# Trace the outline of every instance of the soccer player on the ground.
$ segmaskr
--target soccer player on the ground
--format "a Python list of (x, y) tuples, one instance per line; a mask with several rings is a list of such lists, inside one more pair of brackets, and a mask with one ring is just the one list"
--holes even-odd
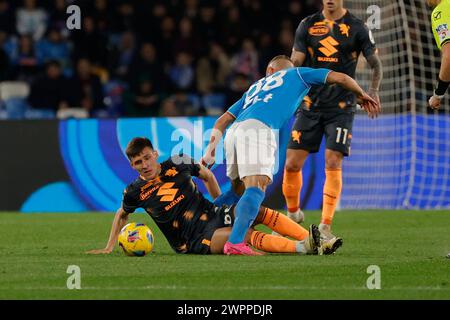
[[(186, 156), (174, 156), (163, 162), (158, 163), (158, 153), (147, 138), (134, 138), (127, 146), (126, 153), (132, 167), (139, 173), (139, 177), (124, 190), (122, 206), (116, 213), (112, 226), (108, 242), (104, 249), (88, 251), (92, 254), (107, 254), (112, 252), (117, 242), (120, 231), (127, 223), (128, 216), (138, 208), (143, 208), (151, 216), (174, 250), (178, 253), (209, 254), (221, 254), (230, 233), (234, 220), (234, 206), (229, 207), (225, 206), (218, 207), (203, 197), (192, 180), (193, 176), (200, 178), (204, 183), (211, 196), (215, 199), (221, 192), (216, 179), (210, 170), (199, 164), (195, 164), (192, 159)], [(320, 234), (317, 227), (312, 225), (308, 231), (282, 214), (268, 208), (260, 207), (258, 216), (254, 224), (263, 224), (279, 233), (295, 239), (291, 240), (287, 238), (275, 236), (250, 229), (245, 239), (256, 248), (266, 252), (283, 253), (326, 254), (331, 251), (326, 246), (320, 248)]]
[[(227, 175), (233, 182), (234, 186), (238, 185), (240, 179), (244, 183), (245, 191), (236, 206), (236, 219), (228, 241), (223, 249), (225, 254), (252, 254), (251, 249), (246, 246), (244, 239), (248, 229), (258, 214), (258, 209), (264, 199), (266, 187), (271, 183), (275, 162), (275, 153), (278, 149), (274, 131), (283, 127), (296, 111), (299, 103), (308, 92), (312, 85), (337, 84), (353, 92), (360, 100), (363, 107), (372, 115), (376, 115), (379, 107), (377, 102), (364, 92), (352, 78), (344, 74), (327, 69), (295, 68), (290, 58), (286, 56), (277, 56), (270, 61), (266, 71), (266, 76), (253, 84), (243, 96), (216, 121), (210, 141), (202, 161), (208, 165), (214, 164), (215, 150), (227, 126), (235, 121), (227, 132), (224, 143), (227, 166)], [(342, 244), (342, 239), (332, 238), (330, 243), (333, 252)]]
[[(302, 186), (302, 169), (308, 154), (318, 152), (324, 134), (326, 139), (325, 162), (325, 182), (323, 190), (323, 201), (322, 218), (319, 227), (323, 238), (329, 239), (334, 237), (331, 231), (331, 226), (336, 207), (340, 197), (342, 188), (342, 165), (343, 157), (349, 155), (352, 136), (352, 127), (356, 105), (355, 95), (345, 88), (338, 86), (320, 86), (314, 85), (302, 101), (296, 116), (287, 150), (282, 190), (286, 201), (289, 217), (297, 222), (303, 221), (304, 215), (300, 208), (300, 193)], [(362, 21), (358, 19), (343, 7), (343, 0), (323, 0), (323, 11), (317, 13), (305, 18), (299, 25), (296, 31), (294, 45), (291, 57), (296, 66), (306, 66), (316, 68), (325, 68), (344, 73), (354, 78), (359, 54), (362, 52), (372, 70), (372, 81), (368, 92), (371, 97), (378, 102), (376, 112), (368, 114), (372, 119), (380, 113), (378, 92), (382, 76), (382, 68), (371, 33)]]
[(433, 95), (429, 100), (429, 104), (432, 109), (438, 110), (441, 104), (441, 102), (450, 84), (450, 0), (428, 0), (428, 4), (433, 7), (435, 7), (431, 16), (431, 23), (433, 32), (437, 46), (442, 52), (442, 57), (438, 81), (436, 88)]

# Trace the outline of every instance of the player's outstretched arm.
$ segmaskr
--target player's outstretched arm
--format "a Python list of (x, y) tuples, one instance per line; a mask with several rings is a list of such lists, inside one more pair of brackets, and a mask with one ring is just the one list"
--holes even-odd
[(444, 97), (445, 93), (449, 87), (450, 81), (450, 41), (449, 41), (443, 45), (441, 51), (442, 49), (442, 57), (440, 70), (439, 75), (439, 81), (435, 91), (433, 95), (429, 100), (429, 105), (433, 110), (438, 110), (441, 104), (441, 101)]
[(326, 80), (327, 84), (337, 84), (352, 92), (356, 95), (359, 104), (365, 109), (371, 119), (377, 117), (381, 110), (380, 105), (361, 88), (356, 81), (347, 75), (342, 73), (331, 71), (328, 75)]
[(210, 140), (205, 152), (200, 162), (208, 168), (211, 168), (215, 161), (215, 152), (216, 148), (222, 137), (225, 130), (236, 118), (228, 112), (225, 112), (222, 116), (217, 119), (211, 133)]
[(103, 249), (99, 249), (93, 250), (86, 252), (89, 254), (108, 254), (112, 252), (117, 242), (120, 231), (125, 225), (128, 219), (128, 213), (126, 212), (121, 208), (119, 208), (116, 213), (114, 219), (111, 230), (109, 239), (107, 244), (105, 248)]
[(206, 188), (213, 199), (216, 199), (220, 194), (221, 196), (221, 190), (215, 176), (214, 175), (210, 170), (201, 164), (200, 165), (200, 169), (198, 177), (199, 178), (204, 182)]

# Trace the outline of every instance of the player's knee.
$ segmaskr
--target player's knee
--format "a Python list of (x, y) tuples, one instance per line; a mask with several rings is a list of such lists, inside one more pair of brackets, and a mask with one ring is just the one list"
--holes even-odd
[(285, 170), (291, 172), (297, 172), (301, 170), (302, 168), (301, 164), (295, 161), (286, 161)]
[(231, 181), (232, 188), (236, 195), (240, 196), (244, 193), (245, 189), (245, 186), (243, 182), (238, 178)]
[(341, 154), (337, 152), (329, 152), (326, 157), (325, 162), (326, 169), (341, 169), (342, 165), (342, 154)]
[(288, 151), (286, 159), (285, 170), (291, 172), (297, 172), (301, 170), (302, 170), (303, 165), (307, 155), (307, 152), (305, 155), (294, 152), (293, 153)]

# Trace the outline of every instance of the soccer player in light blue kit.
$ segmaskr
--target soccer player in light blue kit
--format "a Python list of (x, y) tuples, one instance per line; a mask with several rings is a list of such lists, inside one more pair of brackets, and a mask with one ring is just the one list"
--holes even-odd
[[(227, 165), (227, 176), (231, 179), (233, 188), (224, 194), (216, 200), (215, 205), (237, 201), (236, 208), (236, 219), (231, 233), (228, 240), (224, 247), (224, 253), (230, 255), (258, 255), (244, 241), (245, 236), (258, 213), (258, 209), (263, 201), (267, 186), (272, 182), (277, 146), (275, 131), (283, 127), (294, 114), (298, 106), (310, 89), (311, 85), (334, 84), (340, 85), (354, 93), (362, 107), (370, 114), (376, 113), (379, 105), (350, 77), (342, 73), (332, 71), (328, 69), (295, 68), (290, 58), (283, 55), (274, 57), (269, 63), (266, 72), (266, 76), (253, 84), (243, 96), (216, 121), (209, 144), (201, 161), (210, 167), (215, 161), (215, 150), (225, 130), (229, 124), (234, 123), (228, 130), (224, 142), (225, 154)], [(245, 190), (239, 200), (235, 192), (244, 183)], [(330, 250), (335, 250), (341, 243), (339, 238), (335, 238)]]

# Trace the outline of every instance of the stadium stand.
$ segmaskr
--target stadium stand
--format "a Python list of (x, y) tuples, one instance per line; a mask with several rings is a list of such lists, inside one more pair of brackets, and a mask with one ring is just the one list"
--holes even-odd
[[(53, 0), (26, 0), (20, 1), (0, 0), (0, 81), (7, 81), (0, 109), (0, 118), (28, 119), (53, 118), (58, 116), (76, 115), (105, 118), (204, 115), (218, 115), (254, 80), (264, 74), (264, 66), (274, 54), (290, 54), (290, 41), (301, 19), (316, 10), (320, 1), (278, 1), (276, 8), (265, 0), (241, 1), (230, 0), (214, 1), (186, 0), (157, 1), (87, 0), (83, 1)], [(69, 31), (66, 26), (66, 7), (76, 3), (81, 9), (81, 30)], [(21, 88), (16, 95), (7, 89), (17, 81), (16, 87), (28, 86), (26, 95)]]

